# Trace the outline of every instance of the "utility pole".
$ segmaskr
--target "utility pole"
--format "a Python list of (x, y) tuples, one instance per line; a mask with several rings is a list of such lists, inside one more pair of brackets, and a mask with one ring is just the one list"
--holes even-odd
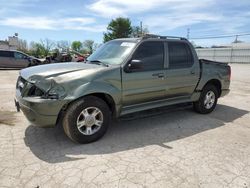
[(143, 35), (143, 30), (142, 25), (142, 21), (140, 21), (140, 26), (141, 34), (141, 38)]
[(238, 35), (236, 35), (235, 42), (236, 43), (238, 43)]
[(187, 28), (187, 38), (189, 41), (190, 33), (190, 28)]

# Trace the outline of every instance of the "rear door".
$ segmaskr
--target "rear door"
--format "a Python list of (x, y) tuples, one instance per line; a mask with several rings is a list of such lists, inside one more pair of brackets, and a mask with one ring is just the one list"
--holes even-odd
[(6, 51), (2, 50), (4, 51), (0, 51), (0, 67), (3, 68), (12, 68), (12, 64), (13, 52), (11, 51)]
[(123, 103), (125, 106), (130, 105), (142, 103), (159, 99), (163, 98), (165, 95), (165, 81), (164, 58), (164, 43), (160, 41), (146, 41), (141, 43), (134, 53), (131, 60), (141, 61), (142, 67), (139, 71), (129, 72), (128, 73), (123, 70), (122, 75), (122, 83), (123, 91), (122, 95), (123, 99)]
[(166, 83), (168, 88), (166, 94), (167, 98), (175, 97), (190, 96), (193, 92), (198, 82), (199, 76), (199, 63), (197, 58), (193, 57), (193, 53), (191, 48), (189, 44), (187, 42), (183, 41), (171, 41), (167, 42), (167, 49), (166, 53), (168, 54), (168, 64), (166, 72)]

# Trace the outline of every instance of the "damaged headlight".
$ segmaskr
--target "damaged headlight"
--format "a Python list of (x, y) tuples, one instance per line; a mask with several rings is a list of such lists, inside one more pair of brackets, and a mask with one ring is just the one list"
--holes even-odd
[(52, 88), (48, 90), (45, 94), (45, 98), (56, 99), (57, 99), (61, 98), (65, 96), (65, 91), (63, 87), (59, 85), (55, 85), (51, 87)]
[(29, 96), (38, 96), (42, 98), (51, 99), (57, 99), (61, 98), (65, 96), (65, 90), (62, 86), (58, 84), (52, 79), (47, 80), (41, 76), (32, 76), (29, 80), (29, 82), (33, 84), (33, 86), (30, 91), (29, 94)]

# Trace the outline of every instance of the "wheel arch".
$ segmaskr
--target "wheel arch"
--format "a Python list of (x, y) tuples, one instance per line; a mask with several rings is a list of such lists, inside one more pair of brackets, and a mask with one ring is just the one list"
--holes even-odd
[(221, 96), (222, 86), (221, 82), (217, 79), (212, 79), (208, 81), (207, 81), (203, 88), (207, 86), (208, 85), (214, 85), (217, 89), (219, 96), (217, 97), (220, 97)]
[(105, 102), (106, 102), (113, 115), (115, 115), (116, 111), (115, 101), (114, 100), (112, 96), (106, 93), (98, 92), (96, 93), (94, 93), (86, 95), (80, 98), (83, 98), (87, 96), (94, 96), (100, 98)]
[(113, 98), (110, 94), (105, 93), (101, 92), (97, 92), (93, 93), (87, 94), (83, 96), (82, 96), (71, 101), (65, 104), (61, 109), (59, 113), (57, 118), (56, 125), (60, 124), (63, 118), (62, 118), (68, 107), (68, 106), (77, 101), (82, 100), (83, 100), (84, 97), (90, 96), (94, 96), (99, 98), (103, 100), (108, 106), (111, 112), (113, 117), (116, 117), (117, 113), (117, 111), (114, 99)]

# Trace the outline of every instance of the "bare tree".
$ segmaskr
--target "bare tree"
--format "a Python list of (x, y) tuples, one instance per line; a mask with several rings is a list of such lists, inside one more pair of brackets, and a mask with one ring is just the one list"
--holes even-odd
[(33, 40), (30, 44), (30, 53), (35, 56), (38, 57), (43, 57), (48, 56), (49, 52), (55, 47), (55, 42), (49, 39), (44, 39), (42, 40), (41, 38), (40, 42), (33, 42)]
[(44, 49), (44, 55), (47, 56), (51, 50), (55, 47), (55, 42), (47, 38), (42, 40), (40, 40), (41, 45)]
[(98, 46), (99, 45), (92, 40), (85, 40), (83, 43), (83, 45), (86, 51), (90, 54), (91, 54), (95, 51)]
[(65, 51), (66, 50), (67, 51), (71, 46), (71, 42), (70, 41), (62, 40), (61, 41), (57, 41), (56, 46), (59, 50)]
[(27, 41), (22, 39), (18, 39), (18, 50), (22, 51), (26, 53), (28, 52), (28, 48)]

